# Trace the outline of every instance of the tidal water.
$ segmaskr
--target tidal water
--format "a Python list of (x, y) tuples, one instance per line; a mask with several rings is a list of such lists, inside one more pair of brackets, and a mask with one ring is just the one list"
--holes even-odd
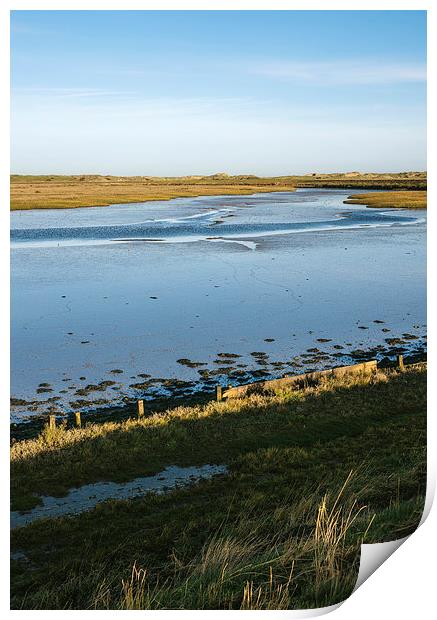
[(380, 346), (380, 356), (389, 339), (400, 339), (407, 350), (424, 346), (426, 327), (426, 211), (383, 210), (342, 203), (354, 190), (303, 189), (298, 191), (240, 196), (200, 197), (80, 209), (18, 211), (11, 213), (12, 317), (11, 391), (14, 401), (12, 417), (15, 421), (50, 411), (64, 412), (96, 406), (106, 406), (138, 397), (152, 398), (176, 385), (179, 395), (195, 389), (210, 389), (214, 383), (245, 382), (253, 376), (277, 377), (286, 372), (324, 367), (350, 360), (350, 352)]

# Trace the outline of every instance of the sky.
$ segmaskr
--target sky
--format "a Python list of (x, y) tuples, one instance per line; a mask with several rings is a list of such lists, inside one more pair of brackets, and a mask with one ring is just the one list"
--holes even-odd
[(13, 11), (11, 15), (11, 171), (24, 174), (96, 174), (169, 176), (213, 173), (277, 175), (346, 171), (385, 171), (426, 170), (426, 11)]

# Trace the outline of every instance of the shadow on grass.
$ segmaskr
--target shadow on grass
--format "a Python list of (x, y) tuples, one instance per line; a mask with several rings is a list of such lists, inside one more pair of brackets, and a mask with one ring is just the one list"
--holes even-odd
[(251, 397), (240, 402), (216, 403), (192, 410), (183, 409), (142, 421), (66, 432), (27, 447), (14, 465), (13, 480), (17, 495), (20, 483), (26, 491), (62, 492), (75, 481), (79, 484), (85, 481), (131, 476), (171, 464), (228, 463), (230, 474), (161, 496), (150, 495), (126, 502), (107, 502), (80, 516), (43, 521), (12, 532), (12, 549), (24, 552), (26, 559), (13, 562), (13, 607), (33, 608), (200, 609), (281, 609), (325, 606), (345, 599), (352, 590), (358, 573), (360, 542), (382, 542), (411, 534), (420, 520), (426, 481), (425, 372), (410, 371), (367, 379), (322, 384), (303, 392)]
[(308, 390), (264, 395), (259, 394), (222, 403), (211, 402), (203, 406), (176, 409), (139, 420), (88, 426), (83, 429), (65, 430), (61, 427), (52, 431), (48, 429), (37, 439), (15, 444), (12, 448), (11, 472), (13, 505), (17, 507), (21, 498), (32, 493), (54, 495), (65, 495), (70, 488), (104, 480), (126, 481), (136, 477), (154, 474), (169, 465), (229, 464), (239, 456), (261, 448), (278, 447), (313, 448), (344, 437), (346, 454), (347, 443), (373, 426), (380, 427), (379, 436), (391, 425), (408, 423), (412, 416), (424, 414), (426, 405), (425, 372), (412, 371), (402, 374), (381, 375), (377, 381), (369, 378), (329, 381)]

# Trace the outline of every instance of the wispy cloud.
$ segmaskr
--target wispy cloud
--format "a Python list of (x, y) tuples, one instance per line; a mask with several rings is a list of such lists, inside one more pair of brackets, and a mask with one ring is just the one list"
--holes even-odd
[(182, 119), (189, 117), (197, 118), (206, 116), (212, 119), (222, 116), (230, 115), (234, 116), (239, 114), (244, 116), (250, 112), (259, 112), (270, 105), (269, 100), (259, 100), (246, 97), (213, 97), (209, 96), (187, 97), (174, 96), (170, 97), (152, 97), (143, 92), (79, 87), (75, 88), (43, 87), (30, 87), (13, 89), (14, 104), (17, 109), (27, 109), (47, 111), (52, 110), (54, 114), (64, 114), (68, 116), (71, 112), (96, 115), (100, 118), (107, 117), (124, 117), (155, 120), (173, 117)]
[(153, 98), (139, 97), (132, 100), (121, 107), (110, 105), (106, 108), (99, 107), (100, 113), (106, 113), (112, 116), (123, 116), (127, 115), (131, 118), (158, 119), (173, 117), (178, 118), (182, 121), (188, 117), (196, 118), (207, 117), (211, 119), (226, 116), (244, 115), (251, 111), (258, 110), (266, 104), (248, 98), (228, 97), (200, 97), (186, 98), (182, 97), (164, 98)]
[(328, 61), (324, 62), (298, 61), (276, 61), (259, 65), (250, 69), (251, 73), (267, 77), (308, 84), (319, 85), (354, 85), (381, 84), (409, 82), (421, 82), (426, 80), (426, 66), (422, 64), (406, 63), (388, 63), (373, 61)]
[(137, 94), (135, 91), (117, 90), (94, 88), (70, 88), (48, 87), (31, 87), (27, 88), (17, 88), (13, 89), (13, 94), (24, 95), (28, 97), (53, 98), (53, 99), (60, 98), (74, 99), (79, 98), (92, 99), (98, 97), (128, 96)]
[(41, 118), (41, 122), (62, 125), (65, 118), (80, 120), (81, 127), (90, 126), (94, 133), (99, 127), (104, 131), (115, 123), (120, 126), (129, 125), (128, 133), (132, 132), (132, 124), (136, 123), (136, 131), (141, 127), (153, 128), (175, 126), (180, 133), (193, 123), (198, 126), (209, 127), (212, 133), (218, 123), (234, 124), (237, 132), (244, 126), (275, 127), (276, 122), (282, 126), (319, 127), (322, 132), (324, 127), (352, 127), (356, 124), (376, 127), (399, 126), (399, 117), (408, 120), (409, 126), (420, 124), (423, 120), (423, 108), (410, 102), (400, 103), (374, 102), (357, 100), (351, 103), (347, 100), (340, 104), (316, 100), (305, 104), (289, 100), (248, 97), (216, 97), (208, 96), (186, 97), (176, 95), (167, 97), (151, 96), (144, 92), (125, 91), (85, 88), (15, 88), (13, 103), (13, 115), (14, 119)]

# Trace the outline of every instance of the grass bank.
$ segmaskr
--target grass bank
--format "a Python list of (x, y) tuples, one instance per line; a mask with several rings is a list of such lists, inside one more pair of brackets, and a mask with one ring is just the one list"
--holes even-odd
[(426, 173), (372, 174), (338, 174), (268, 177), (258, 177), (254, 175), (244, 175), (232, 176), (225, 174), (206, 176), (172, 177), (124, 177), (93, 175), (77, 175), (67, 176), (47, 175), (43, 176), (11, 175), (11, 210), (85, 207), (158, 200), (167, 200), (172, 198), (219, 195), (243, 195), (264, 192), (293, 191), (298, 187), (365, 188), (384, 189), (426, 189)]
[(427, 191), (393, 191), (391, 192), (382, 192), (363, 194), (357, 194), (349, 197), (344, 203), (347, 204), (360, 204), (375, 208), (394, 208), (417, 209), (427, 209)]
[(228, 464), (229, 474), (160, 496), (152, 495), (124, 502), (105, 502), (92, 511), (73, 517), (41, 521), (12, 532), (12, 599), (12, 608), (149, 609), (284, 609), (327, 606), (348, 597), (354, 586), (359, 566), (359, 543), (392, 540), (412, 532), (420, 519), (426, 482), (426, 365), (399, 372), (394, 370), (321, 381), (318, 385), (298, 391), (279, 391), (194, 407), (182, 407), (142, 419), (99, 425), (91, 424), (82, 429), (46, 431), (38, 438), (15, 443), (11, 449), (11, 477), (14, 508), (32, 503), (32, 493), (64, 495), (69, 487), (99, 480), (125, 480), (159, 471), (168, 464)]
[(44, 176), (38, 177), (14, 175), (11, 179), (11, 210), (51, 208), (73, 208), (148, 201), (167, 200), (172, 198), (238, 194), (244, 195), (260, 192), (285, 191), (294, 191), (295, 187), (287, 177), (260, 178), (249, 176), (228, 177), (228, 176), (164, 178), (152, 177), (118, 177), (93, 175), (77, 176)]

